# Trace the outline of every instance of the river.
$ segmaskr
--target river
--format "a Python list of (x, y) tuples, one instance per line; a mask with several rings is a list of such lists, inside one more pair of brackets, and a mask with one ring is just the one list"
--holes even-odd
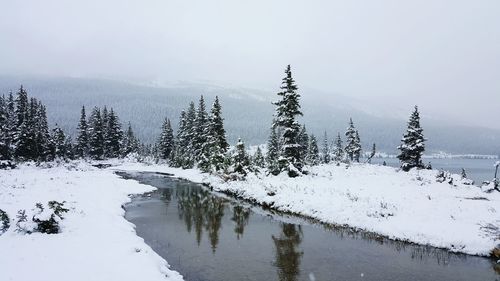
[(201, 185), (155, 173), (129, 173), (120, 175), (126, 178), (157, 187), (158, 191), (135, 197), (126, 207), (126, 219), (135, 224), (137, 232), (154, 251), (167, 260), (173, 269), (181, 273), (186, 280), (197, 281), (278, 280), (282, 281), (305, 280), (343, 280), (438, 280), (443, 281), (500, 280), (499, 268), (491, 259), (452, 253), (444, 250), (385, 239), (373, 234), (320, 224), (309, 220), (268, 210), (209, 191)]

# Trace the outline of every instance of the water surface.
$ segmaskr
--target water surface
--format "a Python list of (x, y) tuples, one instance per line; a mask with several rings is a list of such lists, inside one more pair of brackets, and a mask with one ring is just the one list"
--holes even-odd
[(304, 280), (443, 280), (500, 280), (500, 276), (495, 271), (495, 265), (490, 259), (464, 255), (451, 254), (444, 250), (381, 239), (369, 233), (357, 233), (347, 229), (329, 227), (296, 217), (269, 211), (206, 190), (200, 185), (152, 173), (135, 173), (124, 176), (160, 188), (155, 192), (135, 198), (126, 208), (126, 218), (136, 225), (137, 234), (160, 255), (166, 259), (174, 270), (178, 271), (188, 280), (226, 281), (247, 280), (279, 280), (283, 281)]

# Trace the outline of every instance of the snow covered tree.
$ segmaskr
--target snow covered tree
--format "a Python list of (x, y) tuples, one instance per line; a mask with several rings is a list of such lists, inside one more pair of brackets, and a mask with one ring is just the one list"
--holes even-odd
[(286, 76), (282, 80), (281, 91), (277, 93), (281, 99), (274, 103), (276, 105), (275, 114), (275, 121), (273, 125), (276, 128), (282, 128), (282, 134), (280, 135), (282, 146), (279, 155), (278, 163), (279, 171), (286, 171), (290, 177), (295, 177), (300, 175), (304, 163), (301, 157), (301, 147), (298, 138), (301, 127), (295, 118), (302, 115), (299, 102), (300, 96), (297, 92), (298, 89), (292, 76), (290, 65), (288, 65), (285, 71)]
[(416, 105), (412, 113), (408, 122), (408, 127), (406, 132), (403, 136), (401, 145), (397, 147), (400, 151), (398, 158), (401, 163), (401, 167), (404, 171), (408, 171), (413, 168), (423, 168), (424, 166), (422, 162), (422, 156), (425, 149), (425, 139), (423, 135), (423, 130), (420, 125), (420, 118), (418, 108)]
[(89, 121), (89, 155), (94, 159), (100, 160), (103, 159), (104, 153), (104, 136), (102, 119), (100, 109), (97, 107), (95, 107), (92, 112)]
[(10, 149), (8, 140), (9, 136), (8, 125), (7, 126), (8, 121), (7, 102), (5, 98), (6, 97), (2, 95), (1, 97), (0, 95), (0, 160), (10, 160), (10, 156), (9, 153)]
[(353, 155), (354, 159), (356, 162), (360, 162), (361, 152), (362, 154), (362, 148), (360, 139), (358, 130), (356, 130), (355, 133), (355, 143), (353, 151)]
[[(37, 158), (43, 161), (48, 160), (52, 157), (51, 148), (54, 145), (50, 142), (52, 141), (48, 125), (45, 106), (39, 102), (38, 103), (36, 113), (34, 113), (36, 117), (34, 119), (36, 131), (36, 146)], [(37, 103), (37, 100), (33, 100), (34, 103)]]
[(327, 133), (325, 130), (324, 135), (322, 149), (321, 158), (321, 162), (327, 164), (330, 162), (330, 151), (328, 138)]
[(266, 164), (265, 159), (264, 157), (261, 149), (259, 145), (253, 157), (253, 163), (256, 167), (261, 168), (265, 168)]
[(185, 116), (185, 137), (186, 143), (184, 147), (184, 152), (182, 156), (182, 168), (193, 168), (196, 160), (195, 158), (196, 152), (195, 144), (195, 140), (197, 133), (196, 123), (197, 115), (195, 107), (194, 102), (190, 102), (188, 109)]
[(162, 159), (170, 159), (170, 155), (172, 152), (174, 148), (174, 139), (173, 130), (171, 126), (170, 120), (167, 118), (165, 118), (162, 128), (161, 134), (158, 143), (159, 157)]
[(339, 132), (334, 142), (333, 156), (333, 160), (338, 163), (339, 163), (342, 161), (343, 161), (345, 155), (344, 152), (342, 140), (340, 133)]
[(203, 157), (200, 161), (200, 164), (204, 170), (213, 171), (220, 171), (226, 169), (226, 161), (225, 156), (229, 145), (228, 144), (226, 138), (226, 133), (224, 127), (222, 115), (222, 108), (217, 95), (212, 106), (208, 120), (207, 129), (205, 135), (206, 140), (203, 149)]
[(183, 110), (180, 115), (179, 124), (176, 137), (176, 143), (174, 156), (175, 156), (174, 160), (171, 164), (176, 167), (189, 168), (187, 162), (189, 158), (189, 148), (191, 139), (190, 133), (190, 129), (188, 126), (187, 112)]
[(196, 116), (194, 124), (194, 136), (193, 140), (194, 156), (195, 161), (201, 161), (203, 157), (207, 158), (205, 153), (207, 149), (205, 146), (208, 133), (208, 117), (203, 96), (201, 96), (199, 102), (196, 113)]
[(51, 135), (52, 143), (52, 158), (66, 158), (67, 156), (67, 147), (66, 138), (64, 133), (62, 129), (56, 124), (53, 130), (52, 131), (52, 137)]
[(267, 152), (266, 159), (268, 171), (272, 174), (276, 175), (280, 172), (278, 164), (278, 160), (280, 153), (280, 146), (277, 131), (276, 133), (276, 129), (274, 126), (271, 128), (271, 132), (268, 140), (267, 147)]
[(251, 170), (250, 161), (248, 155), (247, 155), (244, 142), (240, 139), (239, 138), (231, 158), (231, 167), (230, 172), (238, 174), (243, 176), (243, 177), (247, 175)]
[(351, 117), (349, 124), (349, 126), (345, 134), (346, 136), (346, 143), (345, 152), (349, 160), (359, 162), (360, 157), (361, 153), (361, 145), (358, 131), (356, 130), (353, 122)]
[(314, 165), (318, 165), (320, 163), (320, 159), (319, 150), (316, 138), (313, 134), (309, 138), (308, 150), (307, 159), (306, 159), (308, 164), (314, 166)]
[(122, 156), (126, 156), (130, 154), (131, 153), (138, 153), (139, 147), (139, 142), (135, 136), (131, 125), (129, 121), (127, 130), (124, 136), (122, 148)]
[(8, 97), (3, 97), (1, 118), (2, 120), (0, 126), (0, 160), (13, 160), (14, 152), (15, 138), (17, 131), (16, 123), (15, 102), (12, 92), (9, 92)]
[(78, 130), (75, 149), (76, 156), (82, 158), (87, 157), (89, 153), (89, 136), (87, 120), (85, 109), (85, 106), (82, 106), (81, 112), (80, 119), (77, 130)]
[(105, 146), (105, 157), (115, 158), (120, 156), (121, 148), (123, 140), (123, 131), (118, 117), (112, 107), (107, 113), (106, 119), (106, 123), (103, 123), (103, 126), (106, 128), (104, 132)]
[(305, 125), (303, 125), (300, 132), (298, 136), (298, 143), (299, 143), (301, 148), (300, 153), (300, 161), (305, 162), (307, 157), (309, 145), (309, 136), (306, 129)]

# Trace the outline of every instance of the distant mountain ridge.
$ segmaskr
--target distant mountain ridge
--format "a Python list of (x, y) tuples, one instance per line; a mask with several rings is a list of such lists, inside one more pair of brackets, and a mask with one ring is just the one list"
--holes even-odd
[[(209, 109), (216, 94), (221, 99), (227, 134), (232, 144), (239, 136), (249, 144), (266, 143), (274, 107), (270, 102), (276, 99), (276, 93), (250, 89), (240, 89), (200, 84), (181, 84), (167, 87), (145, 86), (120, 81), (79, 78), (61, 78), (0, 76), (0, 94), (8, 94), (9, 90), (16, 92), (21, 83), (28, 90), (29, 94), (40, 99), (47, 107), (50, 124), (58, 123), (66, 132), (75, 133), (81, 106), (85, 105), (89, 110), (94, 106), (104, 106), (113, 107), (125, 125), (129, 120), (140, 139), (149, 143), (154, 142), (159, 134), (162, 121), (166, 117), (170, 118), (176, 129), (181, 110), (185, 109), (191, 100), (196, 103), (203, 94)], [(336, 95), (328, 95), (324, 98), (311, 90), (301, 90), (304, 117), (300, 121), (305, 123), (309, 132), (315, 134), (322, 144), (323, 133), (326, 129), (331, 141), (338, 131), (343, 135), (350, 116), (352, 117), (360, 133), (364, 148), (368, 150), (374, 142), (380, 151), (394, 153), (406, 126), (406, 119), (376, 116), (359, 109), (348, 98)], [(422, 120), (425, 135), (428, 139), (426, 150), (430, 153), (442, 151), (458, 154), (500, 154), (500, 130), (440, 124), (434, 120), (427, 120), (424, 112)]]

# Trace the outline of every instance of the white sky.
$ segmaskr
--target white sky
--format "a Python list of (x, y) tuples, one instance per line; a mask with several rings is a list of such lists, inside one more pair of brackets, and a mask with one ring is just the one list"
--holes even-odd
[[(214, 81), (218, 84), (277, 90), (285, 64), (291, 64), (300, 87), (317, 89), (334, 94), (339, 93), (379, 104), (390, 101), (390, 105), (411, 109), (412, 104), (419, 104), (425, 114), (459, 123), (500, 128), (500, 12), (500, 1), (415, 0), (411, 1), (292, 1), (288, 0), (218, 1), (146, 1), (109, 0), (105, 1), (0, 0), (0, 74), (34, 74), (131, 79), (138, 81)], [(383, 111), (390, 112), (386, 106)]]

